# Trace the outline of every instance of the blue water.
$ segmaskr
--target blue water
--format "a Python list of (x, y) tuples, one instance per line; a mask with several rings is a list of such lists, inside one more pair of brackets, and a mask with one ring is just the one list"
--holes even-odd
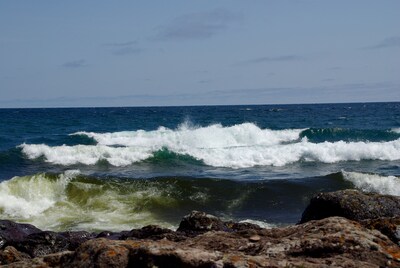
[[(153, 222), (174, 227), (181, 217), (194, 208), (237, 220), (249, 219), (266, 223), (283, 224), (296, 222), (311, 196), (317, 192), (350, 188), (392, 194), (400, 193), (400, 103), (361, 103), (349, 104), (226, 106), (115, 108), (29, 109), (0, 109), (0, 195), (0, 217), (34, 223), (52, 229), (94, 229), (98, 228), (121, 229)], [(82, 217), (64, 209), (69, 206), (93, 215), (82, 221)], [(100, 219), (111, 214), (119, 214), (118, 219), (108, 220)], [(134, 216), (143, 213), (140, 219)], [(84, 201), (76, 197), (85, 196)], [(25, 208), (32, 203), (32, 209)], [(114, 201), (116, 206), (109, 206)]]

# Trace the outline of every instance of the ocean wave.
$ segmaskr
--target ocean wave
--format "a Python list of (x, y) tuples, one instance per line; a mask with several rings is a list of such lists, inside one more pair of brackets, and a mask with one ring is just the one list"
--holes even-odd
[(30, 159), (34, 159), (42, 157), (45, 157), (46, 161), (53, 164), (63, 165), (67, 166), (76, 164), (93, 165), (104, 160), (110, 164), (116, 166), (126, 166), (136, 162), (142, 161), (151, 157), (152, 157), (152, 148), (122, 147), (113, 147), (102, 145), (81, 145), (69, 146), (65, 145), (59, 146), (50, 146), (43, 144), (23, 144), (18, 147), (22, 148), (22, 152)]
[(300, 135), (300, 137), (307, 137), (310, 141), (314, 142), (335, 141), (346, 141), (350, 142), (365, 141), (376, 141), (374, 142), (390, 141), (398, 139), (400, 132), (396, 133), (395, 131), (380, 130), (374, 129), (361, 129), (339, 128), (310, 128), (303, 131)]
[(113, 166), (125, 166), (151, 158), (165, 150), (178, 155), (189, 156), (195, 160), (201, 161), (207, 165), (217, 167), (242, 168), (257, 166), (282, 166), (301, 161), (308, 162), (334, 163), (342, 161), (383, 160), (392, 161), (400, 159), (400, 139), (387, 142), (346, 142), (342, 141), (332, 142), (313, 143), (304, 138), (302, 140), (290, 143), (283, 143), (269, 146), (265, 145), (243, 144), (239, 146), (222, 146), (210, 147), (198, 146), (202, 142), (196, 141), (197, 145), (184, 143), (180, 140), (160, 148), (161, 144), (157, 145), (151, 144), (139, 146), (115, 147), (103, 145), (50, 146), (43, 144), (23, 144), (19, 146), (26, 157), (33, 159), (44, 157), (47, 162), (66, 166), (75, 164), (92, 165), (102, 161), (106, 161)]
[(391, 132), (395, 133), (400, 134), (400, 128), (395, 128), (391, 129)]
[(16, 177), (0, 183), (0, 217), (19, 221), (28, 222), (40, 228), (54, 230), (66, 230), (70, 229), (85, 230), (116, 230), (129, 229), (146, 225), (159, 223), (166, 227), (173, 227), (166, 222), (160, 222), (151, 212), (151, 207), (158, 204), (167, 207), (175, 201), (164, 194), (168, 191), (149, 186), (123, 183), (109, 182), (79, 176), (77, 172), (69, 171), (58, 175), (42, 174), (20, 177)]
[[(139, 228), (149, 224), (156, 224), (169, 228), (176, 228), (181, 218), (192, 210), (208, 211), (213, 214), (223, 212), (222, 216), (227, 220), (232, 219), (229, 215), (236, 213), (242, 215), (248, 213), (255, 215), (262, 212), (267, 208), (275, 209), (276, 204), (281, 197), (281, 193), (275, 193), (263, 182), (245, 183), (227, 180), (173, 177), (146, 179), (98, 178), (85, 176), (76, 171), (67, 171), (60, 174), (51, 174), (43, 173), (14, 178), (0, 183), (0, 218), (30, 223), (40, 228), (50, 230), (128, 230), (134, 228)], [(262, 217), (258, 217), (251, 220), (263, 222), (264, 227), (268, 225)], [(284, 187), (288, 190), (299, 191), (298, 187)]]
[(374, 174), (363, 173), (342, 171), (343, 178), (348, 181), (354, 184), (355, 187), (363, 191), (370, 192), (376, 192), (376, 193), (392, 195), (400, 196), (400, 178), (393, 176), (385, 176)]
[(199, 148), (223, 148), (249, 146), (269, 146), (276, 145), (281, 143), (294, 141), (298, 139), (300, 134), (304, 129), (292, 129), (280, 130), (262, 129), (252, 123), (245, 123), (228, 127), (224, 127), (220, 124), (216, 124), (205, 127), (194, 127), (187, 123), (183, 123), (175, 130), (161, 127), (153, 131), (146, 131), (142, 130), (134, 131), (128, 131), (108, 133), (77, 132), (70, 135), (82, 135), (92, 138), (97, 141), (99, 145), (116, 146), (129, 146), (150, 148), (154, 151), (164, 147), (171, 149), (174, 151), (181, 150), (192, 147)]

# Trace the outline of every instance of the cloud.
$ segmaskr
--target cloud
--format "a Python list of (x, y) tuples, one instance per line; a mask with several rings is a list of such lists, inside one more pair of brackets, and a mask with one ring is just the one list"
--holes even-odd
[(63, 64), (62, 63), (62, 67), (68, 68), (72, 69), (79, 68), (87, 66), (86, 61), (84, 59), (80, 59), (78, 60), (70, 61)]
[(118, 56), (122, 56), (132, 54), (138, 54), (142, 52), (144, 50), (141, 48), (136, 47), (136, 46), (138, 42), (136, 41), (126, 41), (128, 42), (112, 43), (107, 43), (103, 45), (111, 48), (112, 54)]
[(132, 46), (137, 44), (137, 41), (126, 41), (128, 42), (114, 43), (108, 43), (104, 44), (104, 46), (113, 47), (123, 47)]
[(339, 66), (335, 66), (333, 67), (327, 68), (327, 70), (332, 71), (338, 71), (343, 70), (343, 68)]
[(280, 55), (282, 56), (265, 57), (261, 57), (248, 60), (242, 61), (238, 63), (239, 65), (256, 64), (264, 63), (277, 62), (297, 61), (305, 60), (303, 59), (305, 58), (297, 55)]
[(121, 55), (136, 54), (140, 53), (144, 50), (140, 48), (126, 47), (122, 47), (124, 48), (117, 49), (113, 51), (113, 52), (114, 55), (123, 56)]
[(400, 47), (400, 36), (392, 36), (394, 37), (389, 37), (385, 39), (379, 43), (375, 45), (367, 47), (364, 48), (367, 49), (378, 49), (394, 47)]
[(321, 82), (332, 82), (337, 80), (333, 78), (324, 78), (326, 79), (322, 79)]
[(240, 16), (232, 13), (225, 9), (220, 8), (211, 11), (188, 14), (176, 18), (167, 24), (160, 27), (158, 33), (154, 39), (159, 41), (180, 40), (205, 39), (209, 38), (222, 32), (227, 29), (229, 24), (240, 19)]

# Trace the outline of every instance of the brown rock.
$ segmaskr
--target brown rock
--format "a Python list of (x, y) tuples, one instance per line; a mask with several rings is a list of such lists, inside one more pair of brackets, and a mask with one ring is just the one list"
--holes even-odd
[(261, 239), (260, 236), (256, 235), (251, 236), (249, 239), (251, 242), (256, 242), (260, 240)]
[(396, 216), (398, 217), (383, 218), (373, 219), (364, 220), (360, 222), (363, 226), (367, 228), (372, 230), (374, 229), (378, 230), (389, 238), (395, 243), (400, 246), (400, 216)]
[(7, 246), (4, 250), (0, 250), (0, 265), (9, 264), (14, 262), (26, 260), (31, 258), (30, 257), (28, 254), (21, 252), (20, 252), (13, 247), (11, 246)]
[[(164, 239), (156, 241), (146, 239), (142, 240), (127, 240), (123, 241), (109, 240), (103, 238), (91, 240), (84, 243), (72, 254), (66, 255), (62, 258), (61, 267), (68, 267), (210, 267), (400, 267), (400, 247), (378, 231), (365, 229), (360, 224), (341, 217), (332, 217), (321, 220), (313, 221), (300, 225), (281, 228), (233, 232), (211, 231), (177, 242)], [(45, 258), (39, 259), (50, 267), (55, 266), (45, 262)], [(249, 237), (257, 237), (253, 242), (249, 242)]]

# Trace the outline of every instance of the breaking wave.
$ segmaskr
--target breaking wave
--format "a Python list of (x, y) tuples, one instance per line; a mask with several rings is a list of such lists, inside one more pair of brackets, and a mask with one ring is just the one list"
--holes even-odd
[(363, 173), (342, 171), (343, 178), (348, 181), (349, 181), (357, 188), (363, 191), (370, 192), (376, 192), (376, 193), (392, 195), (400, 196), (400, 178), (393, 176), (385, 176), (374, 174)]
[[(146, 131), (142, 130), (107, 133), (79, 132), (71, 134), (84, 136), (96, 140), (96, 145), (51, 146), (44, 144), (20, 144), (23, 154), (30, 159), (44, 158), (46, 162), (65, 166), (77, 164), (90, 165), (105, 161), (114, 166), (127, 166), (138, 162), (163, 156), (159, 160), (180, 156), (191, 161), (200, 161), (207, 165), (217, 167), (242, 168), (257, 166), (282, 166), (302, 161), (309, 162), (335, 163), (341, 161), (386, 160), (392, 161), (400, 159), (400, 139), (385, 141), (358, 141), (352, 142), (340, 140), (336, 141), (312, 142), (306, 136), (315, 134), (315, 130), (294, 129), (278, 130), (262, 129), (251, 123), (245, 123), (228, 127), (224, 127), (218, 124), (205, 127), (190, 127), (184, 124), (175, 130), (162, 127), (153, 131)], [(334, 131), (328, 131), (331, 135)], [(320, 131), (316, 131), (320, 136)]]
[[(75, 170), (57, 174), (42, 173), (14, 178), (0, 183), (0, 218), (30, 223), (40, 228), (50, 230), (129, 230), (151, 224), (156, 224), (169, 228), (176, 227), (182, 217), (192, 210), (206, 211), (212, 214), (222, 216), (226, 219), (249, 220), (249, 214), (253, 222), (265, 226), (269, 226), (264, 220), (283, 213), (290, 214), (294, 221), (298, 220), (299, 215), (292, 213), (299, 211), (290, 204), (282, 212), (281, 207), (277, 208), (277, 204), (284, 203), (283, 199), (288, 198), (295, 200), (297, 205), (303, 206), (302, 201), (304, 197), (310, 195), (311, 188), (301, 187), (294, 183), (277, 181), (272, 183), (261, 181), (248, 183), (221, 179), (182, 177), (163, 177), (147, 179), (101, 178), (84, 176)], [(282, 196), (281, 192), (276, 192), (277, 187), (287, 192), (289, 196)]]

